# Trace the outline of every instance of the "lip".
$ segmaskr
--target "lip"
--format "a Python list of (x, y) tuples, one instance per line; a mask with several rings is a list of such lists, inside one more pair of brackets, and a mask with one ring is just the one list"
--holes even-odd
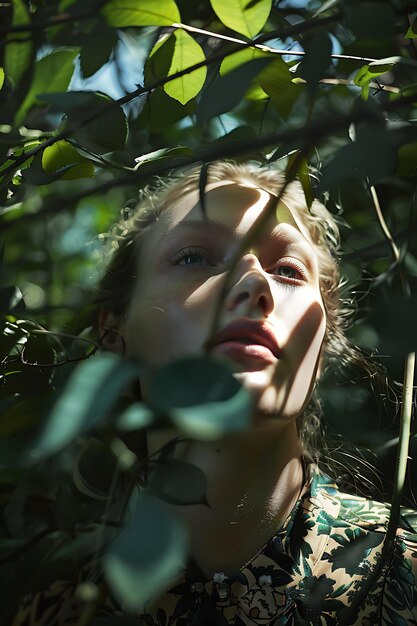
[(271, 325), (267, 322), (262, 322), (251, 320), (236, 320), (217, 333), (209, 343), (208, 347), (238, 360), (251, 360), (272, 362), (281, 358), (281, 351), (276, 338), (275, 333)]

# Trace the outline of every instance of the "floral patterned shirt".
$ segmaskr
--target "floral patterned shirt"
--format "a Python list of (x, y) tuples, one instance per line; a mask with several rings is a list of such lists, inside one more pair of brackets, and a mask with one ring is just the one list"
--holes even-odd
[[(129, 618), (128, 625), (147, 626), (320, 626), (346, 624), (362, 625), (417, 626), (417, 511), (403, 511), (393, 548), (371, 588), (366, 590), (367, 578), (379, 565), (389, 512), (384, 504), (340, 492), (332, 480), (313, 467), (312, 476), (286, 522), (258, 553), (242, 567), (238, 575), (230, 579), (220, 572), (209, 582), (193, 564), (154, 602), (140, 616)], [(36, 621), (36, 614), (41, 618), (42, 604), (39, 598), (24, 606), (12, 626), (60, 626), (78, 623), (74, 599), (74, 585), (58, 586), (46, 596), (49, 607), (55, 606), (48, 620)], [(101, 611), (102, 621), (98, 618), (97, 625), (107, 624), (105, 615), (124, 616), (109, 599)], [(359, 607), (348, 620), (345, 610), (360, 598)], [(58, 612), (52, 598), (60, 595), (60, 608)]]

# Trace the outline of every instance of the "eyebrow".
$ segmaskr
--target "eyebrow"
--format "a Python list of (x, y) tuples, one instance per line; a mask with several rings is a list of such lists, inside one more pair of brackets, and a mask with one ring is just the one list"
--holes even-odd
[(197, 231), (205, 231), (207, 228), (216, 233), (228, 236), (235, 240), (239, 238), (234, 228), (231, 228), (222, 222), (208, 218), (200, 220), (184, 220), (172, 225), (168, 227), (166, 232), (163, 236), (165, 239), (177, 230), (182, 230), (189, 229)]

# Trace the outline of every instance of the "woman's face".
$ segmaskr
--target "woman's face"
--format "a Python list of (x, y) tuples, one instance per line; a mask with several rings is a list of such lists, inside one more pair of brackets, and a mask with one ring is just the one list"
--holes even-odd
[[(317, 255), (306, 231), (299, 223), (299, 219), (284, 208), (284, 219), (272, 215), (254, 246), (243, 254), (233, 274), (233, 279), (222, 308), (218, 332), (209, 344), (214, 355), (228, 360), (237, 378), (254, 394), (260, 413), (292, 418), (298, 415), (308, 400), (317, 374), (326, 322), (319, 286)], [(155, 366), (165, 364), (182, 356), (202, 352), (208, 340), (214, 314), (230, 260), (240, 241), (266, 206), (271, 195), (262, 190), (225, 181), (208, 186), (206, 196), (206, 220), (199, 204), (197, 191), (190, 193), (162, 211), (158, 220), (143, 238), (136, 285), (123, 333), (128, 354)]]

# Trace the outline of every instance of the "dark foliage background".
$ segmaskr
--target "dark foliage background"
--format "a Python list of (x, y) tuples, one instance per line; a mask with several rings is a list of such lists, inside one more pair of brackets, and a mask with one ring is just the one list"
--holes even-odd
[[(14, 0), (0, 4), (0, 61), (1, 335), (0, 422), (1, 483), (0, 598), (5, 625), (25, 593), (41, 589), (56, 579), (74, 577), (82, 565), (102, 554), (107, 586), (131, 609), (158, 586), (161, 577), (185, 552), (185, 538), (178, 522), (159, 514), (160, 500), (192, 502), (205, 501), (205, 480), (196, 468), (175, 463), (169, 448), (153, 461), (150, 484), (142, 500), (135, 489), (142, 479), (135, 444), (141, 427), (153, 427), (161, 418), (175, 421), (185, 435), (213, 438), (226, 429), (244, 428), (250, 401), (227, 371), (204, 358), (187, 359), (160, 371), (149, 406), (118, 401), (124, 386), (138, 375), (138, 365), (107, 355), (88, 358), (98, 350), (85, 308), (101, 275), (110, 240), (99, 236), (136, 203), (139, 187), (179, 166), (227, 157), (280, 163), (284, 171), (294, 166), (295, 154), (307, 200), (318, 196), (340, 220), (343, 239), (341, 266), (347, 280), (346, 295), (357, 298), (357, 320), (348, 331), (353, 342), (378, 358), (392, 381), (382, 396), (376, 394), (362, 371), (328, 371), (320, 386), (326, 426), (337, 474), (356, 476), (356, 487), (368, 494), (373, 483), (379, 498), (392, 498), (404, 359), (417, 345), (415, 288), (417, 275), (415, 189), (417, 161), (417, 5), (412, 1), (292, 0), (205, 1), (170, 0)], [(410, 464), (403, 497), (405, 506), (415, 505), (415, 465)], [(91, 619), (101, 599), (98, 593), (87, 612), (84, 623)], [(415, 433), (410, 440), (410, 457), (417, 453)], [(377, 198), (389, 232), (382, 231)], [(142, 596), (138, 599), (136, 582), (141, 582)]]

